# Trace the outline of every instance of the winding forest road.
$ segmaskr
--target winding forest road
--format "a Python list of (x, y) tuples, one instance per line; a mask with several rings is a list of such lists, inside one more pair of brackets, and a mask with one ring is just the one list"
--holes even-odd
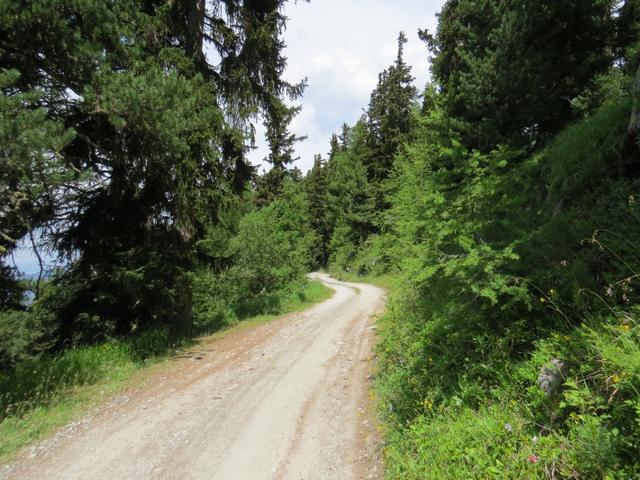
[(51, 438), (25, 450), (18, 461), (0, 472), (0, 477), (12, 479), (210, 479), (233, 480), (286, 479), (379, 479), (382, 475), (375, 424), (371, 416), (371, 403), (368, 393), (375, 330), (371, 319), (383, 306), (383, 290), (370, 285), (340, 282), (324, 274), (312, 275), (336, 291), (332, 298), (303, 312), (286, 315), (259, 327), (239, 329), (217, 340), (206, 341), (150, 377), (144, 383), (121, 394), (82, 419), (64, 428)]

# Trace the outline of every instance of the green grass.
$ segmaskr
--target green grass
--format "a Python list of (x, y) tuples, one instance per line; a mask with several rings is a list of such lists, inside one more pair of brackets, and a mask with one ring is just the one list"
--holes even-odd
[[(537, 341), (529, 353), (519, 358), (508, 357), (502, 353), (512, 340), (513, 335), (482, 333), (483, 325), (471, 319), (458, 318), (454, 325), (446, 318), (433, 317), (424, 322), (424, 311), (411, 302), (412, 295), (399, 299), (396, 293), (386, 314), (379, 322), (378, 368), (375, 387), (385, 434), (385, 470), (387, 479), (546, 479), (623, 480), (640, 478), (640, 465), (637, 461), (640, 443), (640, 327), (637, 307), (605, 317), (585, 317), (584, 323), (559, 331), (551, 331)], [(547, 398), (537, 384), (539, 372), (554, 358), (562, 359), (567, 367), (567, 376), (563, 386)]]
[[(43, 357), (20, 365), (10, 374), (0, 375), (0, 463), (10, 462), (20, 448), (49, 435), (60, 427), (85, 414), (89, 409), (131, 385), (139, 383), (142, 377), (154, 371), (151, 367), (171, 360), (177, 352), (193, 344), (193, 339), (174, 339), (164, 330), (158, 329), (127, 339), (110, 342), (94, 346), (71, 349), (56, 357)], [(308, 281), (300, 288), (281, 297), (276, 311), (271, 314), (253, 316), (237, 324), (214, 333), (206, 338), (219, 338), (231, 331), (253, 327), (267, 322), (282, 314), (300, 311), (331, 296), (333, 291), (320, 283)]]

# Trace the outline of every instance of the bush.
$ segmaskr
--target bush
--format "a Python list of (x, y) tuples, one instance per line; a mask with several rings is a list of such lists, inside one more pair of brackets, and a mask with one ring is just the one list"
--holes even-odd
[(175, 341), (166, 329), (154, 329), (120, 341), (115, 341), (92, 346), (72, 348), (57, 355), (42, 355), (21, 360), (10, 371), (0, 374), (0, 419), (10, 416), (19, 416), (35, 407), (49, 404), (62, 396), (71, 388), (94, 383), (112, 373), (113, 369), (121, 368), (129, 364), (135, 364), (166, 352)]
[[(397, 158), (391, 198), (389, 239), (372, 239), (351, 263), (374, 271), (378, 263), (399, 269), (404, 288), (394, 298), (382, 323), (378, 385), (383, 415), (389, 430), (388, 469), (389, 478), (491, 478), (614, 479), (640, 478), (640, 403), (640, 358), (638, 273), (640, 269), (640, 206), (638, 202), (637, 153), (623, 150), (630, 100), (624, 95), (607, 101), (590, 116), (565, 129), (546, 148), (534, 154), (501, 148), (488, 153), (469, 152), (439, 124), (437, 111), (426, 115), (415, 140)], [(555, 357), (567, 364), (569, 374), (558, 392), (547, 397), (537, 385), (540, 369)]]
[(40, 336), (39, 330), (34, 323), (33, 315), (26, 311), (12, 310), (0, 311), (0, 371), (8, 369), (17, 363), (32, 357), (35, 344)]
[(233, 323), (242, 318), (265, 313), (278, 313), (280, 298), (306, 283), (305, 277), (313, 260), (312, 250), (315, 240), (310, 221), (308, 199), (300, 184), (292, 182), (286, 184), (284, 193), (266, 206), (248, 213), (239, 219), (236, 234), (226, 238), (216, 229), (201, 243), (207, 246), (207, 255), (225, 259), (227, 264), (216, 269), (215, 262), (202, 266), (190, 275), (193, 294), (194, 328), (198, 331), (211, 331)]
[(312, 247), (315, 241), (308, 215), (309, 209), (307, 197), (298, 184), (290, 183), (285, 190), (284, 194), (265, 207), (245, 215), (240, 222), (238, 234), (231, 242), (231, 248), (235, 255), (235, 262), (229, 273), (245, 287), (249, 295), (256, 296), (277, 292), (285, 288), (293, 282), (301, 282), (310, 267), (312, 260)]

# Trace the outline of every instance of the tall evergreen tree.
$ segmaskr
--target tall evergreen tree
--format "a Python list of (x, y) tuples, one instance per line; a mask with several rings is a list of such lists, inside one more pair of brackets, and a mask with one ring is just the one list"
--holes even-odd
[(314, 159), (314, 165), (305, 178), (305, 184), (309, 205), (310, 218), (312, 227), (317, 235), (315, 244), (313, 250), (314, 258), (317, 265), (326, 266), (328, 261), (329, 253), (329, 245), (333, 231), (329, 201), (328, 182), (326, 162), (322, 159), (321, 155), (316, 155)]
[(261, 206), (268, 204), (282, 192), (284, 181), (292, 172), (288, 172), (288, 167), (300, 157), (295, 157), (295, 144), (307, 138), (306, 136), (298, 136), (290, 131), (290, 125), (293, 119), (301, 110), (300, 106), (287, 106), (280, 99), (276, 99), (270, 107), (266, 123), (266, 139), (269, 146), (269, 155), (263, 160), (271, 166), (270, 170), (257, 180), (256, 202)]
[(435, 37), (422, 30), (421, 37), (428, 43), (434, 56), (432, 71), (443, 92), (447, 111), (454, 118), (463, 121), (464, 142), (471, 147), (489, 149), (499, 143), (510, 143), (530, 146), (556, 132), (571, 119), (571, 102), (599, 72), (603, 72), (612, 65), (615, 55), (615, 19), (619, 2), (612, 0), (558, 2), (553, 0), (513, 0), (501, 1), (449, 0), (442, 9)]
[(366, 130), (364, 140), (367, 150), (364, 160), (370, 180), (378, 181), (387, 177), (391, 171), (394, 155), (400, 145), (408, 140), (413, 122), (411, 113), (416, 95), (416, 89), (412, 83), (414, 79), (411, 75), (411, 68), (404, 62), (403, 50), (407, 40), (404, 32), (400, 32), (398, 39), (398, 49), (395, 63), (379, 75), (377, 86), (372, 93), (369, 105), (364, 119)]
[(336, 154), (342, 150), (338, 136), (334, 133), (333, 133), (330, 140), (330, 145), (329, 158), (330, 160), (334, 158)]
[(352, 129), (347, 123), (343, 123), (339, 137), (340, 149), (341, 151), (345, 152), (351, 143), (352, 137)]
[[(274, 126), (283, 120), (282, 112), (273, 106), (300, 93), (302, 85), (292, 85), (281, 79), (286, 64), (281, 36), (285, 20), (282, 1), (203, 0), (82, 2), (18, 1), (0, 0), (0, 69), (17, 72), (10, 83), (2, 86), (4, 96), (30, 95), (37, 91), (37, 100), (22, 103), (23, 110), (43, 119), (30, 124), (43, 139), (48, 129), (57, 129), (48, 144), (33, 142), (34, 152), (54, 152), (61, 166), (39, 177), (40, 182), (50, 187), (62, 170), (73, 176), (55, 189), (56, 207), (29, 224), (28, 229), (41, 224), (57, 229), (56, 244), (74, 262), (65, 278), (70, 294), (60, 310), (62, 341), (71, 341), (80, 330), (96, 338), (94, 330), (126, 333), (133, 328), (161, 322), (188, 327), (190, 320), (190, 296), (186, 272), (192, 267), (194, 243), (217, 218), (227, 196), (241, 188), (252, 172), (244, 156), (255, 119), (261, 111)], [(215, 59), (204, 54), (208, 48), (218, 52)], [(13, 242), (2, 244), (6, 256)], [(5, 233), (13, 240), (20, 232)], [(35, 204), (42, 205), (44, 197), (39, 196)]]

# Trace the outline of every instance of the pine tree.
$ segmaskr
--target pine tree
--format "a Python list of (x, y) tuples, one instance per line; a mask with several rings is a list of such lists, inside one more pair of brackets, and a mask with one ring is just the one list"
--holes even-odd
[(334, 133), (331, 135), (330, 144), (330, 150), (328, 154), (330, 160), (334, 158), (336, 154), (340, 152), (342, 149), (338, 136)]
[(305, 178), (305, 185), (309, 204), (311, 224), (317, 235), (317, 239), (314, 246), (313, 250), (315, 262), (320, 266), (326, 266), (328, 261), (329, 253), (329, 245), (333, 230), (329, 202), (328, 182), (326, 162), (322, 159), (321, 155), (316, 155), (314, 159), (314, 165)]
[(427, 42), (435, 56), (432, 67), (433, 74), (442, 90), (448, 114), (465, 123), (462, 128), (465, 142), (468, 146), (487, 150), (499, 143), (511, 143), (517, 146), (531, 146), (555, 133), (571, 119), (571, 100), (581, 93), (595, 75), (604, 71), (614, 63), (616, 0), (558, 2), (553, 0), (518, 0), (478, 2), (474, 0), (453, 0), (446, 3), (439, 17), (439, 24), (435, 37), (422, 30), (421, 37)]
[(351, 143), (352, 139), (352, 129), (347, 123), (343, 123), (339, 137), (340, 149), (342, 152), (346, 151)]
[(263, 161), (271, 166), (270, 170), (257, 181), (256, 201), (259, 206), (267, 205), (282, 193), (284, 181), (292, 173), (287, 168), (300, 157), (295, 157), (295, 144), (306, 139), (306, 136), (298, 136), (290, 131), (290, 125), (293, 119), (301, 110), (300, 106), (287, 107), (281, 100), (276, 99), (270, 108), (266, 123), (266, 139), (269, 146), (269, 155)]
[[(189, 286), (186, 274), (193, 266), (193, 246), (211, 223), (216, 223), (227, 196), (240, 190), (253, 172), (245, 157), (253, 121), (263, 112), (277, 137), (287, 114), (277, 107), (287, 97), (299, 96), (303, 84), (293, 85), (281, 79), (286, 64), (281, 36), (285, 21), (282, 9), (284, 1), (196, 0), (131, 2), (126, 0), (70, 2), (0, 0), (0, 69), (18, 72), (11, 85), (2, 87), (5, 96), (40, 94), (34, 105), (24, 104), (25, 111), (43, 112), (34, 126), (40, 134), (56, 127), (49, 144), (33, 142), (33, 152), (53, 151), (63, 168), (73, 176), (56, 189), (56, 208), (41, 209), (37, 224), (46, 226), (58, 248), (74, 260), (62, 280), (74, 294), (60, 303), (61, 340), (82, 339), (82, 332), (94, 339), (102, 332), (128, 333), (131, 329), (161, 323), (188, 329), (191, 320)], [(210, 48), (218, 52), (218, 58), (210, 63), (204, 53)], [(14, 233), (5, 233), (13, 240), (22, 233), (12, 221)], [(48, 171), (44, 183), (56, 185)]]
[(404, 32), (400, 32), (398, 39), (398, 51), (395, 63), (379, 75), (377, 86), (372, 93), (369, 105), (364, 120), (366, 131), (364, 141), (367, 148), (367, 152), (364, 158), (370, 180), (378, 181), (387, 178), (391, 170), (394, 156), (399, 146), (408, 140), (413, 123), (412, 112), (416, 95), (416, 90), (412, 83), (414, 79), (410, 72), (411, 68), (405, 64), (403, 57), (403, 50), (407, 40)]

